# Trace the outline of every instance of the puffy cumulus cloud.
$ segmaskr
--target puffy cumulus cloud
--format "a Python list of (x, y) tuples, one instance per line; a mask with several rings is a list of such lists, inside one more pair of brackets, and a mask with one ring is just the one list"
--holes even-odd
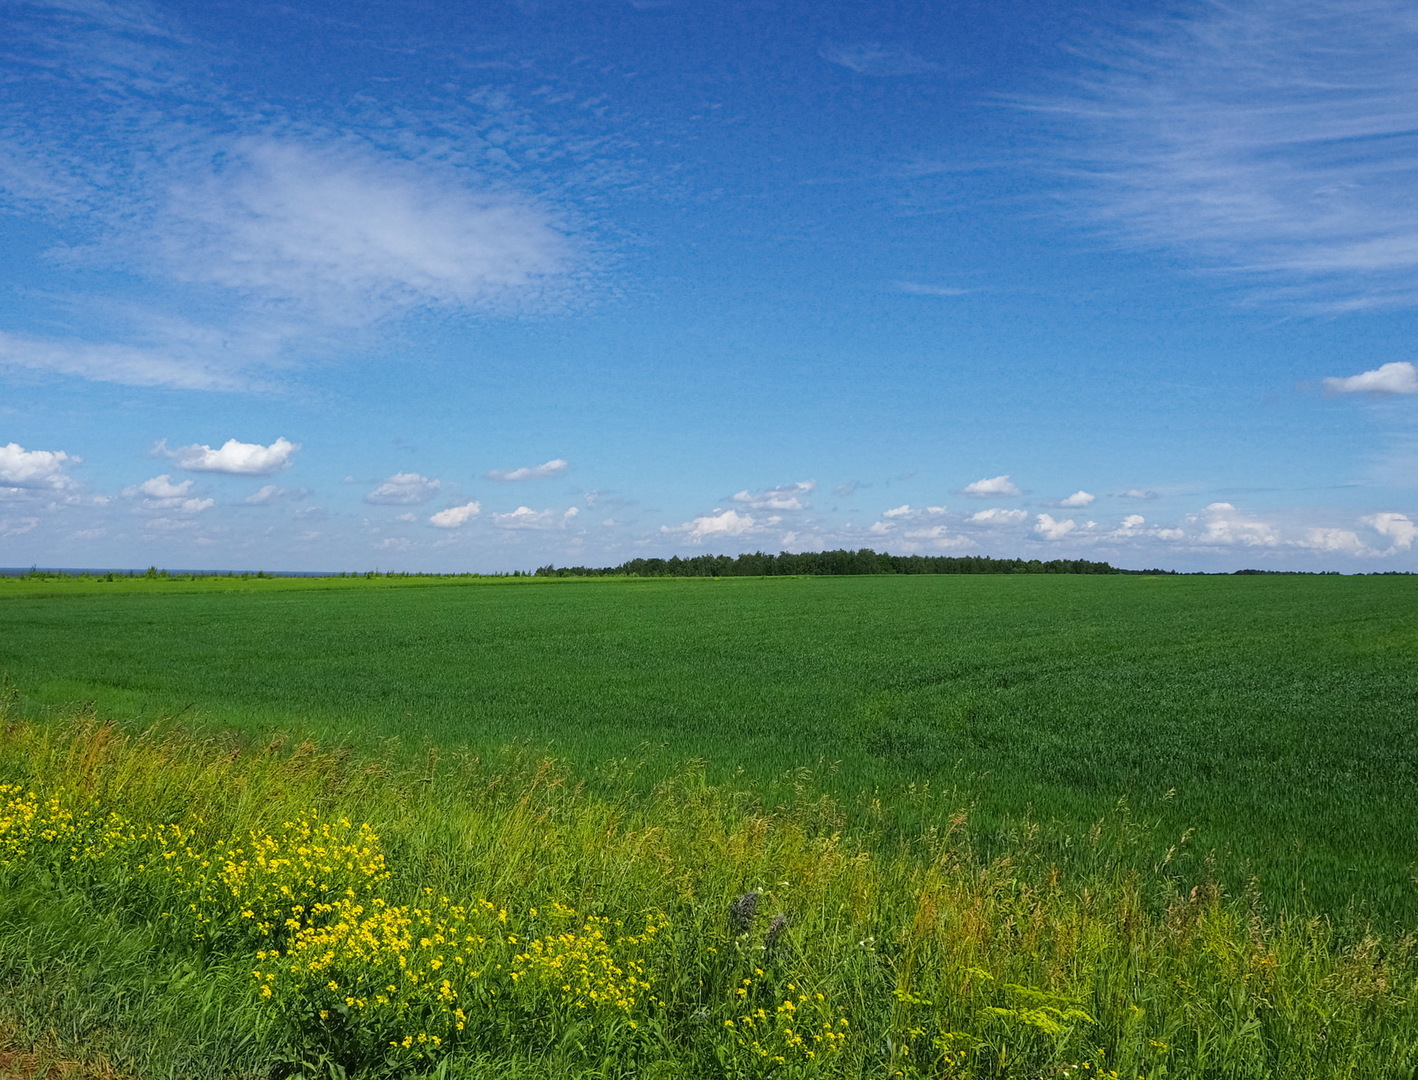
[(1409, 550), (1418, 538), (1418, 526), (1403, 513), (1386, 512), (1365, 516), (1359, 520), (1390, 541), (1390, 551)]
[(1158, 498), (1158, 493), (1149, 489), (1133, 488), (1119, 493), (1121, 497), (1142, 500), (1153, 500)]
[(721, 510), (716, 509), (713, 513), (699, 517), (675, 527), (661, 526), (661, 533), (683, 533), (689, 540), (697, 542), (712, 537), (735, 537), (750, 533), (760, 526), (752, 515), (740, 513), (735, 509)]
[(888, 519), (908, 517), (914, 512), (910, 504), (903, 504), (901, 506), (886, 510), (882, 514), (883, 519)]
[(0, 448), (0, 489), (10, 489), (14, 491), (60, 491), (72, 487), (74, 482), (64, 471), (67, 464), (79, 463), (82, 459), (62, 451), (26, 450), (18, 444), (12, 442)]
[(563, 474), (569, 467), (569, 463), (565, 460), (557, 458), (536, 466), (522, 467), (510, 470), (491, 470), (484, 475), (486, 479), (497, 482), (520, 482), (547, 478)]
[(1087, 507), (1096, 501), (1096, 496), (1083, 490), (1080, 490), (1059, 501), (1059, 506), (1067, 508), (1076, 508)]
[(169, 474), (163, 474), (122, 490), (125, 497), (139, 499), (145, 509), (160, 511), (177, 511), (188, 514), (198, 513), (215, 505), (215, 499), (194, 496), (192, 479), (174, 483)]
[(1033, 532), (1045, 540), (1054, 541), (1059, 540), (1078, 529), (1077, 523), (1071, 519), (1057, 520), (1047, 513), (1041, 513), (1036, 516)]
[(1208, 547), (1249, 547), (1272, 548), (1281, 545), (1281, 537), (1271, 525), (1259, 519), (1244, 517), (1234, 505), (1226, 502), (1211, 503), (1198, 514), (1189, 515), (1184, 521), (1185, 530), (1196, 545)]
[(998, 527), (1013, 526), (1021, 524), (1028, 519), (1028, 513), (1021, 509), (990, 508), (973, 513), (967, 520), (970, 524), (989, 527)]
[(1401, 361), (1383, 364), (1378, 368), (1347, 377), (1331, 377), (1324, 379), (1325, 388), (1332, 394), (1366, 393), (1378, 395), (1403, 394), (1418, 394), (1418, 370), (1411, 362)]
[(733, 500), (751, 509), (762, 509), (782, 511), (793, 511), (806, 509), (807, 504), (802, 500), (816, 489), (816, 481), (808, 480), (767, 489), (755, 494), (744, 489), (733, 496)]
[(442, 510), (431, 515), (428, 520), (435, 527), (449, 529), (461, 527), (481, 513), (481, 504), (477, 501), (471, 501), (467, 503)]
[(1359, 555), (1369, 553), (1367, 548), (1354, 531), (1336, 528), (1314, 527), (1306, 529), (1304, 540), (1295, 545), (1323, 552), (1338, 552)]
[(962, 490), (963, 494), (974, 497), (983, 498), (999, 496), (1016, 496), (1023, 493), (1011, 480), (1009, 474), (1004, 474), (999, 476), (981, 479), (966, 485)]
[(1119, 537), (1127, 537), (1140, 535), (1146, 523), (1145, 516), (1138, 514), (1130, 514), (1125, 516), (1113, 535)]
[(204, 444), (193, 444), (173, 450), (168, 449), (165, 440), (159, 442), (154, 449), (155, 455), (173, 458), (180, 467), (189, 471), (213, 472), (234, 475), (270, 475), (289, 467), (293, 462), (293, 455), (301, 446), (279, 437), (268, 446), (229, 439), (218, 450)]
[(416, 473), (396, 473), (364, 496), (364, 502), (379, 505), (412, 505), (426, 502), (440, 490), (442, 484), (439, 480), (425, 477)]
[(576, 506), (560, 512), (554, 509), (536, 510), (526, 506), (518, 506), (515, 510), (504, 513), (495, 513), (490, 517), (493, 524), (500, 528), (509, 529), (542, 530), (556, 528), (568, 523), (578, 516), (579, 510)]
[(896, 522), (882, 521), (880, 520), (873, 523), (868, 530), (871, 535), (882, 536), (892, 533), (896, 528)]

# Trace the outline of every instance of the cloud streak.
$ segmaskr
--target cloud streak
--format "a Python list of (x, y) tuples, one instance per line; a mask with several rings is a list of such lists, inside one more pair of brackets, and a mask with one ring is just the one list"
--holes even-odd
[(1096, 45), (1094, 73), (1076, 91), (1031, 104), (1062, 122), (1066, 140), (1058, 151), (1083, 180), (1092, 212), (1136, 245), (1184, 250), (1209, 265), (1245, 273), (1265, 283), (1270, 294), (1335, 310), (1418, 303), (1418, 205), (1411, 196), (1418, 167), (1418, 81), (1413, 78), (1413, 57), (1418, 49), (1418, 20), (1405, 0), (1261, 0), (1246, 4), (1222, 1), (1199, 6), (1192, 15), (1155, 23), (1147, 33)]
[[(511, 315), (561, 306), (586, 282), (591, 250), (548, 176), (531, 163), (559, 150), (568, 165), (593, 159), (590, 141), (563, 147), (503, 95), (450, 86), (415, 109), (362, 101), (314, 121), (216, 80), (229, 59), (185, 32), (169, 12), (150, 5), (67, 0), (24, 5), (9, 27), (21, 73), (0, 87), (0, 173), (0, 209), (43, 222), (60, 240), (45, 255), (51, 267), (107, 271), (111, 309), (125, 308), (138, 333), (117, 318), (49, 336), (0, 335), (0, 365), (130, 385), (225, 391), (253, 389), (252, 371), (349, 346), (349, 329), (377, 332), (391, 321), (424, 314), (456, 319)], [(150, 331), (200, 310), (205, 346), (184, 335)], [(495, 144), (486, 134), (501, 125)]]
[(521, 482), (549, 478), (563, 474), (569, 469), (569, 462), (560, 458), (550, 460), (540, 465), (516, 468), (511, 470), (491, 470), (484, 475), (486, 479), (497, 482)]

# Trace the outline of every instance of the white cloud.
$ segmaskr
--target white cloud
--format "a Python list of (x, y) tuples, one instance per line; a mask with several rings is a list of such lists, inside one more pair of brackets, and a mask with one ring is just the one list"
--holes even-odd
[(18, 536), (33, 531), (40, 523), (40, 518), (34, 517), (26, 517), (15, 519), (0, 518), (0, 536)]
[(1138, 514), (1131, 514), (1124, 517), (1118, 531), (1118, 535), (1135, 535), (1140, 530), (1146, 521), (1145, 516)]
[(1411, 196), (1418, 155), (1412, 134), (1418, 107), (1418, 82), (1412, 77), (1418, 30), (1410, 0), (1254, 0), (1250, 2), (1189, 5), (1185, 16), (1155, 20), (1131, 41), (1115, 40), (1095, 52), (1096, 67), (1075, 93), (1056, 93), (1034, 105), (1063, 122), (1058, 148), (1092, 184), (1090, 200), (1094, 212), (1140, 246), (1182, 249), (1209, 263), (1269, 279), (1287, 296), (1303, 296), (1335, 309), (1418, 303), (1418, 205)]
[(396, 473), (364, 496), (364, 501), (371, 504), (384, 505), (412, 505), (425, 502), (434, 496), (441, 488), (441, 482), (415, 473)]
[(862, 75), (873, 77), (893, 77), (932, 73), (943, 70), (940, 65), (923, 59), (907, 48), (875, 41), (859, 40), (859, 41), (825, 44), (818, 52), (824, 60)]
[(184, 513), (195, 514), (215, 506), (215, 500), (208, 498), (200, 498), (193, 495), (194, 481), (173, 482), (169, 474), (163, 474), (122, 490), (125, 497), (139, 499), (145, 509), (168, 511), (175, 510)]
[(1184, 522), (1194, 543), (1202, 546), (1274, 548), (1282, 542), (1274, 526), (1257, 519), (1245, 517), (1231, 503), (1215, 501), (1198, 514), (1188, 515)]
[(1096, 501), (1096, 496), (1083, 490), (1080, 490), (1061, 500), (1058, 504), (1062, 507), (1073, 508), (1087, 507)]
[(887, 535), (894, 531), (896, 527), (895, 522), (877, 521), (870, 526), (868, 530), (872, 535), (882, 536)]
[(1159, 496), (1156, 492), (1149, 489), (1131, 488), (1120, 493), (1121, 497), (1142, 500), (1153, 500)]
[(758, 522), (750, 515), (740, 514), (734, 509), (715, 511), (711, 514), (698, 517), (677, 527), (663, 526), (660, 530), (664, 533), (683, 532), (690, 541), (701, 541), (712, 536), (741, 536), (754, 530)]
[(526, 198), (478, 188), (457, 172), (414, 163), (349, 143), (265, 133), (215, 145), (169, 174), (157, 260), (180, 279), (226, 287), (236, 292), (293, 304), (324, 319), (354, 323), (428, 305), (460, 309), (501, 308), (538, 292), (569, 270), (571, 246), (550, 213)]
[(1036, 521), (1033, 531), (1043, 539), (1051, 541), (1059, 540), (1076, 530), (1078, 526), (1075, 521), (1068, 519), (1060, 521), (1055, 519), (1047, 513), (1041, 513), (1036, 516)]
[(1418, 525), (1402, 513), (1384, 512), (1360, 518), (1361, 522), (1371, 528), (1380, 535), (1389, 539), (1393, 551), (1410, 549), (1418, 538)]
[(1313, 527), (1306, 530), (1305, 539), (1296, 546), (1303, 546), (1318, 551), (1354, 554), (1368, 554), (1368, 550), (1354, 531), (1335, 528)]
[(1022, 524), (1028, 517), (1028, 513), (1021, 509), (990, 508), (973, 513), (968, 519), (969, 523), (986, 526), (1008, 526)]
[[(181, 312), (202, 311), (215, 349), (109, 324), (87, 340), (0, 338), (0, 363), (113, 382), (213, 390), (242, 388), (250, 367), (347, 346), (341, 332), (414, 312), (507, 313), (558, 306), (588, 279), (589, 247), (571, 237), (572, 221), (557, 208), (568, 186), (625, 182), (600, 168), (616, 136), (606, 123), (562, 118), (564, 137), (549, 132), (506, 80), (475, 86), (476, 73), (429, 87), (419, 102), (359, 94), (312, 117), (225, 83), (224, 43), (197, 41), (168, 13), (146, 3), (114, 4), (104, 0), (45, 0), (6, 12), (12, 78), (0, 85), (0, 112), (11, 118), (0, 133), (0, 209), (36, 221), (59, 240), (48, 253), (54, 266), (111, 269), (143, 289), (135, 304), (115, 289), (85, 311), (107, 313), (139, 325)], [(45, 322), (64, 321), (62, 285)], [(119, 8), (144, 8), (141, 20), (116, 17)], [(23, 88), (43, 84), (41, 99)]]
[(569, 467), (569, 462), (559, 458), (550, 460), (540, 465), (518, 468), (510, 470), (492, 470), (485, 474), (486, 479), (499, 482), (515, 482), (542, 479), (560, 475), (566, 472)]
[(73, 487), (73, 481), (64, 471), (68, 463), (80, 463), (82, 459), (61, 451), (25, 450), (18, 444), (12, 442), (0, 448), (0, 488), (42, 491), (58, 491)]
[(1328, 377), (1323, 381), (1328, 392), (1339, 394), (1366, 393), (1379, 395), (1398, 394), (1418, 394), (1418, 370), (1411, 362), (1401, 361), (1383, 364), (1379, 368), (1348, 377)]
[(171, 340), (159, 345), (141, 346), (68, 340), (47, 340), (0, 332), (0, 366), (50, 372), (97, 381), (134, 386), (155, 386), (201, 390), (234, 390), (247, 388), (252, 385), (249, 379), (230, 367), (213, 362), (208, 356), (179, 340)]
[(428, 518), (429, 522), (436, 527), (448, 529), (461, 527), (481, 513), (481, 504), (477, 501), (471, 501), (462, 505), (448, 508), (435, 513)]
[(792, 510), (802, 510), (807, 508), (803, 498), (816, 489), (816, 481), (808, 480), (767, 489), (757, 494), (752, 494), (747, 490), (740, 491), (733, 496), (733, 501), (746, 505), (749, 509)]
[(243, 505), (263, 505), (271, 503), (279, 499), (302, 499), (312, 493), (310, 488), (301, 488), (291, 489), (272, 484), (268, 484), (263, 486), (251, 495), (242, 500)]
[(1005, 474), (1000, 476), (978, 480), (965, 486), (962, 493), (970, 496), (983, 498), (997, 496), (1012, 496), (1022, 494), (1021, 490), (1011, 482), (1009, 474)]
[(519, 529), (542, 530), (558, 527), (576, 516), (578, 512), (574, 507), (564, 514), (553, 509), (535, 510), (526, 506), (518, 506), (514, 511), (503, 513), (494, 513), (491, 517), (492, 522), (498, 527), (506, 529)]
[(191, 471), (213, 472), (234, 475), (270, 475), (291, 466), (295, 452), (300, 449), (300, 445), (279, 437), (269, 446), (243, 443), (233, 438), (216, 449), (204, 444), (194, 444), (169, 451), (164, 440), (158, 443), (154, 450), (155, 454), (175, 459), (179, 467)]
[(909, 295), (946, 298), (954, 298), (968, 294), (971, 290), (963, 288), (925, 284), (907, 281), (898, 281), (894, 283), (896, 289)]
[(882, 513), (882, 517), (888, 519), (908, 517), (913, 513), (912, 507), (908, 503), (903, 505), (887, 510)]

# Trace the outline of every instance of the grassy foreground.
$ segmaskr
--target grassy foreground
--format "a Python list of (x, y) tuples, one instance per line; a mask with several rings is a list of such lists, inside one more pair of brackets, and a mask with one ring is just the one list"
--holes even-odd
[(929, 785), (959, 786), (974, 809), (977, 845), (1022, 812), (1077, 834), (1126, 796), (1135, 814), (1160, 825), (1138, 866), (1150, 866), (1184, 831), (1194, 830), (1188, 851), (1214, 852), (1230, 881), (1257, 876), (1269, 904), (1293, 913), (1357, 911), (1394, 929), (1418, 924), (1412, 793), (1418, 785), (1418, 578), (1268, 577), (1179, 578), (1030, 576), (562, 581), (391, 578), (300, 580), (0, 580), (0, 672), (20, 693), (23, 714), (38, 718), (92, 700), (101, 714), (139, 724), (180, 713), (184, 725), (260, 734), (278, 729), (383, 754), (417, 755), (425, 745), (492, 747), (519, 740), (585, 766), (628, 754), (646, 758), (634, 784), (647, 790), (697, 757), (719, 782), (743, 775), (766, 786), (804, 764), (855, 813), (858, 793), (879, 790), (885, 812), (907, 835), (946, 822), (908, 792)]
[(1410, 1078), (1418, 1061), (1418, 945), (1411, 936), (1336, 934), (1324, 920), (1266, 917), (1255, 894), (1164, 861), (1137, 873), (1138, 827), (1117, 816), (1079, 834), (1068, 870), (1053, 864), (1034, 827), (1018, 825), (1001, 856), (982, 856), (963, 810), (912, 837), (846, 828), (842, 810), (799, 771), (793, 798), (768, 806), (751, 784), (711, 785), (700, 770), (665, 779), (641, 797), (606, 798), (596, 790), (632, 790), (633, 761), (610, 762), (584, 783), (562, 763), (533, 756), (432, 755), (405, 768), (313, 745), (124, 731), (84, 716), (63, 725), (9, 720), (0, 731), (0, 1046), (45, 1046), (141, 1077), (377, 1077), (1030, 1078)]

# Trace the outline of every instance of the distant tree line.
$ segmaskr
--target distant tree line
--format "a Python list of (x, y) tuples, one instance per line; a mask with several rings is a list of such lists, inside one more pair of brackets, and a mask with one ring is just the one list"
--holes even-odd
[(856, 551), (841, 549), (832, 551), (770, 554), (761, 551), (737, 556), (704, 554), (683, 558), (635, 558), (613, 567), (558, 567), (549, 564), (536, 569), (537, 577), (587, 577), (612, 576), (657, 577), (713, 577), (814, 575), (931, 574), (1107, 574), (1132, 573), (1103, 562), (1080, 559), (1042, 560), (977, 556), (894, 555), (864, 548)]

